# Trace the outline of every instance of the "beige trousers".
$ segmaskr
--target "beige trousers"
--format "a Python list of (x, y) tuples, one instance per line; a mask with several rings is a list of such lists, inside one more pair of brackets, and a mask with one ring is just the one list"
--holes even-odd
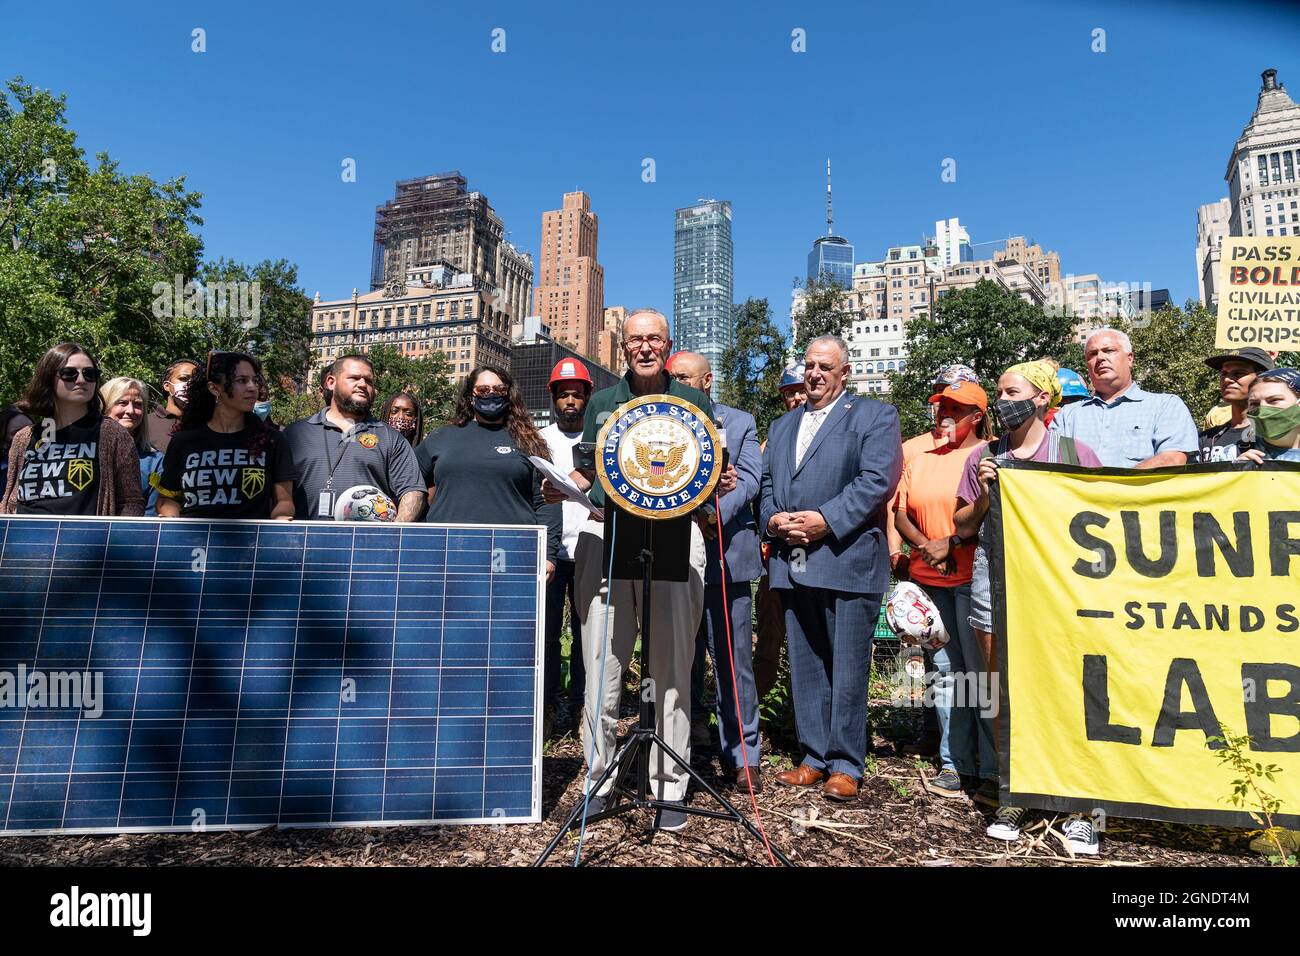
[[(606, 585), (603, 549), (603, 524), (588, 520), (581, 529), (576, 548), (576, 597), (582, 624), (586, 693), (585, 710), (581, 723), (581, 739), (593, 783), (603, 773), (614, 754), (623, 675), (631, 659), (641, 620), (641, 581), (617, 580)], [(640, 692), (654, 695), (657, 733), (681, 758), (690, 761), (690, 683), (696, 636), (703, 612), (705, 560), (704, 539), (697, 525), (692, 521), (688, 580), (684, 582), (654, 582), (651, 586), (651, 634), (648, 642), (643, 641), (643, 654), (647, 665)], [(660, 800), (684, 800), (688, 779), (683, 769), (656, 746), (650, 756), (651, 791)], [(612, 789), (613, 776), (598, 792), (603, 796)], [(601, 653), (604, 657), (603, 682), (601, 678)], [(592, 714), (600, 714), (594, 729)]]

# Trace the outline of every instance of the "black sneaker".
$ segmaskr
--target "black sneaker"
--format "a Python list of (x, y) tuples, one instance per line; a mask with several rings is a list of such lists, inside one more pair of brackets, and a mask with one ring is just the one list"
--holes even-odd
[(588, 800), (586, 805), (585, 816), (590, 817), (604, 811), (608, 804), (608, 797), (597, 794), (592, 794)]
[(674, 805), (672, 808), (664, 807), (658, 809), (654, 829), (668, 831), (679, 831), (685, 828), (690, 821), (690, 815), (683, 810), (676, 807), (685, 807), (685, 800), (680, 801), (665, 801)]
[(926, 781), (927, 789), (939, 796), (950, 798), (962, 798), (964, 794), (961, 778), (954, 768), (946, 767), (938, 775)]
[(1065, 841), (1074, 854), (1079, 855), (1096, 856), (1099, 852), (1099, 838), (1091, 821), (1087, 817), (1080, 815), (1073, 815), (1065, 823), (1062, 828)]
[(1027, 808), (1010, 806), (1001, 806), (995, 815), (994, 820), (986, 829), (986, 835), (992, 838), (1009, 842), (1013, 842), (1019, 839), (1022, 826), (1028, 813)]

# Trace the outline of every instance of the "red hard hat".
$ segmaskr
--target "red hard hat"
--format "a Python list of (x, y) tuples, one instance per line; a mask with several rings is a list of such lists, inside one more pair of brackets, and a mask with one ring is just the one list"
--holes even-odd
[(589, 373), (584, 363), (574, 358), (564, 358), (553, 369), (548, 385), (552, 388), (555, 384), (567, 381), (578, 381), (585, 382), (589, 390), (594, 386)]

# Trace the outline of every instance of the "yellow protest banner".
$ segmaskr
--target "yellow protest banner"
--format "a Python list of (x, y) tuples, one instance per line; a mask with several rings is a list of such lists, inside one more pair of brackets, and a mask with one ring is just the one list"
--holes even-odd
[(1274, 780), (1261, 783), (1284, 804), (1280, 825), (1300, 827), (1300, 465), (1277, 462), (1253, 470), (1223, 464), (1153, 471), (1095, 470), (1019, 462), (1000, 467), (987, 542), (1001, 668), (1001, 780), (1004, 800), (1015, 805), (1196, 823), (1256, 826), (1246, 814), (1228, 803), (1235, 774), (1206, 742), (1222, 725), (1251, 736), (1250, 758), (1282, 768)]
[(1228, 237), (1223, 240), (1220, 267), (1215, 346), (1231, 350), (1253, 345), (1269, 351), (1282, 351), (1300, 348), (1300, 237)]

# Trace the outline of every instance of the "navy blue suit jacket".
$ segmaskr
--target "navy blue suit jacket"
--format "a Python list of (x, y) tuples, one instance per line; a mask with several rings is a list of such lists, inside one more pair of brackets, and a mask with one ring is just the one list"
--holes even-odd
[(808, 547), (793, 547), (775, 539), (768, 569), (771, 588), (789, 588), (796, 584), (860, 594), (880, 593), (887, 589), (890, 571), (885, 533), (886, 507), (893, 495), (901, 473), (902, 460), (899, 418), (893, 406), (845, 391), (835, 402), (796, 470), (795, 453), (799, 425), (807, 405), (785, 414), (772, 424), (764, 457), (760, 505), (760, 527), (764, 532), (776, 513), (819, 510), (828, 524), (829, 534)]
[[(759, 493), (762, 468), (762, 455), (758, 442), (755, 418), (749, 413), (715, 402), (714, 407), (715, 418), (722, 423), (729, 457), (737, 472), (737, 486), (730, 494), (720, 497), (718, 521), (722, 531), (728, 582), (750, 582), (761, 576), (762, 567), (758, 532), (752, 505)], [(706, 570), (706, 584), (721, 583), (717, 540), (705, 542), (708, 559)]]

